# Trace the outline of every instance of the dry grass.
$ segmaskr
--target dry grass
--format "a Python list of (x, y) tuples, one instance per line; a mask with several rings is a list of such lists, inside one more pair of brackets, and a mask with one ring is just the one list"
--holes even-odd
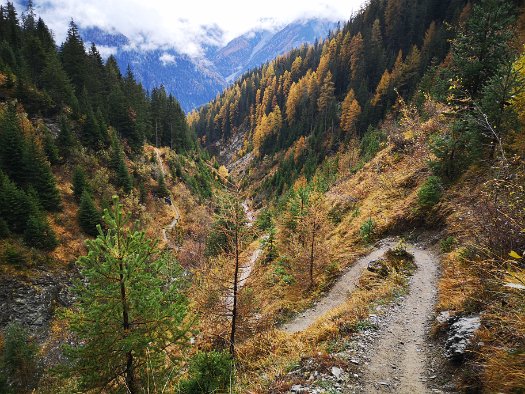
[(438, 311), (452, 311), (458, 313), (464, 312), (467, 308), (468, 304), (477, 298), (480, 293), (481, 286), (481, 282), (473, 270), (475, 270), (475, 266), (461, 256), (462, 250), (457, 250), (444, 256), (442, 260), (442, 276), (439, 282), (438, 289), (438, 302), (436, 307)]
[(239, 360), (239, 375), (240, 392), (265, 393), (277, 377), (286, 373), (290, 366), (297, 364), (303, 357), (317, 357), (325, 353), (325, 343), (343, 337), (347, 338), (355, 331), (358, 323), (368, 318), (372, 305), (387, 302), (402, 290), (406, 280), (401, 276), (396, 274), (391, 275), (385, 280), (372, 273), (365, 273), (360, 281), (360, 288), (351, 294), (345, 304), (327, 313), (306, 331), (290, 335), (277, 329), (266, 331), (257, 335), (241, 344), (238, 348)]

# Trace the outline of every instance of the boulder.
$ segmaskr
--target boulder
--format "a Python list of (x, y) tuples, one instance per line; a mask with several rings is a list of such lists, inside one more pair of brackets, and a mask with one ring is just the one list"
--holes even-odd
[(368, 271), (375, 273), (383, 277), (384, 277), (388, 276), (389, 270), (388, 266), (385, 260), (381, 259), (377, 259), (370, 262), (367, 267)]
[(448, 358), (456, 362), (460, 362), (463, 361), (471, 344), (473, 338), (476, 330), (481, 326), (480, 316), (472, 316), (470, 317), (462, 317), (460, 318), (450, 326), (447, 339), (445, 345), (445, 353)]

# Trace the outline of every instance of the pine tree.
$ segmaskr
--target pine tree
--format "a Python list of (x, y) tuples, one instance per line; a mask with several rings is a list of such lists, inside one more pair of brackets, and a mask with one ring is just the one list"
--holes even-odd
[(89, 191), (86, 179), (86, 175), (84, 170), (81, 166), (76, 166), (73, 173), (72, 181), (73, 193), (76, 200), (80, 202), (82, 195), (84, 191)]
[(26, 148), (24, 152), (24, 174), (27, 184), (31, 185), (36, 190), (40, 202), (43, 208), (49, 211), (57, 211), (61, 209), (60, 200), (60, 196), (53, 173), (49, 164), (46, 160), (35, 141), (31, 140), (26, 144)]
[(0, 120), (0, 162), (1, 168), (10, 178), (12, 180), (18, 184), (22, 184), (25, 178), (25, 174), (23, 162), (24, 158), (25, 142), (19, 123), (15, 107), (10, 105)]
[(155, 242), (147, 238), (144, 232), (129, 226), (128, 219), (123, 215), (121, 206), (116, 198), (111, 211), (105, 211), (104, 220), (108, 229), (93, 240), (87, 241), (88, 254), (78, 260), (82, 278), (73, 289), (77, 301), (72, 312), (66, 312), (71, 330), (79, 340), (75, 345), (66, 347), (66, 353), (71, 363), (66, 372), (79, 378), (80, 386), (82, 391), (116, 389), (135, 394), (144, 390), (148, 377), (157, 382), (168, 382), (171, 376), (173, 358), (169, 356), (167, 349), (182, 348), (188, 343), (187, 300), (183, 293), (182, 270), (169, 254), (159, 250)]
[(87, 55), (85, 51), (84, 45), (76, 24), (71, 20), (66, 39), (61, 48), (61, 52), (60, 53), (63, 66), (73, 85), (77, 94), (81, 93), (86, 83), (87, 77)]
[[(82, 129), (81, 142), (82, 140), (83, 145), (94, 150), (103, 145), (104, 143), (103, 138), (98, 121), (97, 120), (90, 107), (88, 107), (87, 111), (86, 119)], [(85, 106), (82, 108), (86, 108)]]
[(97, 225), (99, 225), (101, 221), (100, 214), (95, 205), (91, 196), (88, 192), (84, 190), (81, 197), (80, 202), (78, 213), (78, 221), (80, 226), (85, 233), (89, 235), (94, 236), (98, 234)]
[(46, 64), (42, 72), (40, 80), (42, 87), (49, 95), (57, 106), (60, 108), (67, 105), (71, 107), (74, 112), (78, 112), (78, 101), (75, 95), (74, 88), (60, 61), (55, 53), (51, 53), (46, 56)]
[(61, 153), (62, 157), (67, 158), (70, 156), (71, 152), (75, 145), (76, 139), (75, 141), (75, 136), (71, 129), (70, 125), (66, 117), (62, 116), (60, 119), (60, 129), (59, 133), (57, 137), (57, 144)]
[(57, 164), (59, 161), (59, 153), (58, 148), (55, 143), (55, 141), (49, 130), (46, 127), (44, 131), (43, 142), (43, 148), (48, 161), (52, 164)]
[(24, 232), (29, 216), (32, 212), (32, 206), (28, 196), (21, 190), (6, 176), (0, 173), (0, 215), (6, 222), (9, 228), (12, 232), (20, 234)]
[(510, 27), (514, 20), (511, 2), (503, 0), (482, 0), (473, 7), (472, 14), (467, 22), (464, 30), (459, 32), (458, 36), (453, 42), (453, 48), (452, 52), (454, 67), (462, 85), (473, 98), (477, 98), (487, 80), (498, 70), (503, 60), (508, 60), (512, 55), (512, 50), (509, 43), (514, 33)]
[(47, 251), (55, 249), (58, 244), (55, 233), (50, 226), (45, 216), (41, 214), (33, 214), (29, 216), (24, 233), (24, 241), (28, 246)]
[(132, 180), (127, 167), (124, 157), (125, 157), (124, 152), (121, 147), (117, 136), (113, 133), (112, 141), (111, 165), (115, 172), (116, 180), (116, 185), (124, 190), (125, 193), (129, 193), (131, 190), (133, 185)]

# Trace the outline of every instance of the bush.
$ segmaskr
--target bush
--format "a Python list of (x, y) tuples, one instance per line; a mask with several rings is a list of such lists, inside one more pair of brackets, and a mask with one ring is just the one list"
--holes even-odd
[(454, 237), (450, 236), (440, 241), (440, 248), (442, 253), (447, 253), (451, 252), (453, 248), (456, 243), (456, 239)]
[(11, 323), (6, 327), (5, 340), (2, 357), (2, 369), (5, 374), (5, 379), (14, 392), (23, 392), (32, 388), (36, 380), (35, 376), (37, 372), (37, 358), (38, 346), (30, 337), (28, 332), (23, 326), (18, 323)]
[(443, 187), (440, 178), (436, 176), (430, 176), (421, 187), (418, 192), (418, 203), (421, 208), (426, 209), (430, 208), (438, 202), (442, 195), (443, 191)]
[(197, 394), (220, 393), (227, 393), (232, 383), (232, 379), (233, 365), (232, 360), (229, 354), (222, 352), (211, 351), (213, 352), (202, 352), (195, 355), (190, 362), (189, 367), (189, 379), (181, 383), (179, 390), (179, 394)]
[(8, 264), (19, 267), (27, 265), (29, 263), (30, 259), (22, 247), (17, 246), (13, 245), (7, 245), (5, 250), (3, 254), (3, 260)]
[(376, 225), (373, 219), (369, 218), (361, 225), (360, 230), (360, 234), (364, 241), (368, 243), (369, 242), (373, 239), (374, 234)]
[(361, 157), (365, 162), (369, 161), (374, 158), (377, 153), (381, 148), (381, 143), (385, 140), (385, 136), (383, 132), (379, 130), (369, 127), (367, 131), (363, 136), (361, 140), (360, 147)]
[(274, 269), (273, 274), (276, 280), (276, 283), (281, 282), (281, 281), (287, 285), (292, 285), (295, 283), (295, 279), (293, 275), (289, 273), (290, 268), (288, 263), (285, 258), (278, 260)]

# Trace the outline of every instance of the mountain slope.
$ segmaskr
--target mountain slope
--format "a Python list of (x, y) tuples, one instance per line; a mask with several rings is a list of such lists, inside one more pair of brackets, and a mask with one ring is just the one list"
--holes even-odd
[(217, 51), (212, 60), (213, 63), (221, 75), (225, 78), (227, 82), (232, 82), (245, 71), (257, 67), (266, 62), (276, 57), (304, 44), (310, 44), (319, 39), (326, 37), (328, 32), (333, 30), (338, 26), (334, 23), (329, 21), (319, 20), (306, 20), (292, 23), (277, 31), (266, 30), (249, 32), (233, 40), (224, 47)]
[(294, 22), (282, 28), (274, 30), (255, 30), (234, 39), (222, 48), (210, 46), (206, 47), (204, 57), (199, 59), (183, 55), (172, 49), (144, 51), (131, 48), (128, 39), (123, 35), (106, 33), (96, 28), (85, 29), (81, 32), (85, 42), (94, 42), (104, 55), (114, 55), (121, 69), (126, 69), (129, 65), (140, 83), (149, 91), (155, 86), (164, 85), (168, 93), (175, 95), (185, 111), (190, 111), (212, 100), (230, 83), (241, 74), (300, 45), (313, 42), (324, 37), (337, 26), (333, 23), (323, 20), (308, 20)]

